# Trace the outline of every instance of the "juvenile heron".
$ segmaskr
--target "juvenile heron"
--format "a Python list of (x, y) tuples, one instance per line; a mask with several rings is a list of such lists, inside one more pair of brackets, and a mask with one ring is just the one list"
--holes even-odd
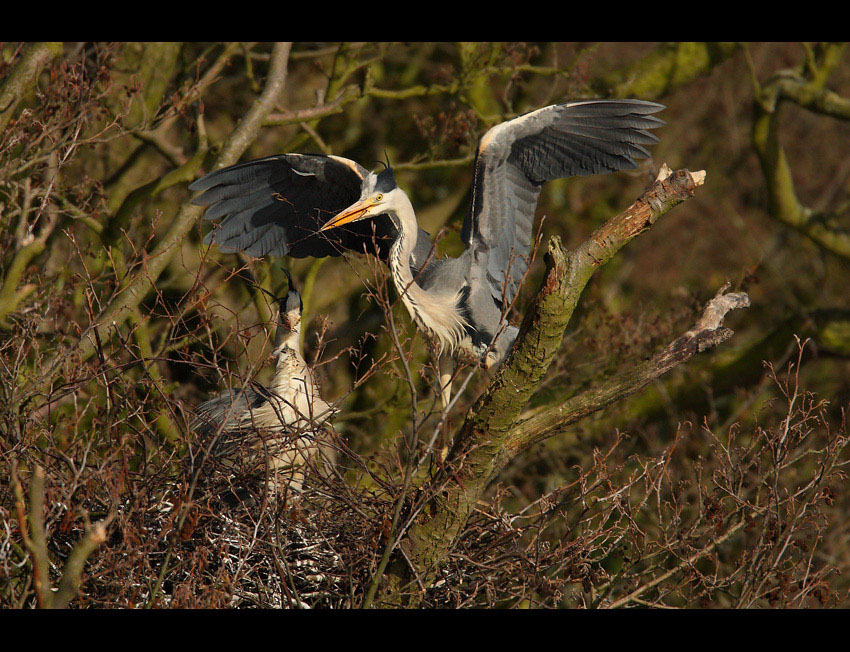
[(641, 100), (586, 100), (545, 107), (491, 128), (480, 141), (475, 162), (471, 206), (461, 229), (466, 249), (457, 259), (433, 256), (429, 234), (419, 228), (408, 195), (397, 185), (391, 167), (373, 174), (349, 159), (326, 155), (282, 154), (214, 171), (191, 185), (189, 189), (203, 191), (192, 203), (207, 207), (206, 220), (224, 219), (203, 241), (218, 244), (222, 252), (243, 251), (251, 256), (335, 257), (347, 251), (374, 253), (388, 264), (396, 289), (416, 325), (439, 342), (440, 350), (465, 350), (489, 368), (502, 362), (519, 332), (505, 317), (528, 267), (536, 204), (544, 181), (635, 168), (637, 160), (650, 157), (645, 147), (659, 140), (648, 131), (665, 123), (653, 115), (665, 107)]
[(224, 471), (237, 498), (245, 498), (248, 484), (265, 475), (269, 498), (275, 499), (284, 485), (299, 492), (303, 479), (306, 465), (323, 457), (332, 463), (336, 454), (330, 445), (332, 436), (328, 421), (333, 415), (332, 409), (321, 397), (313, 374), (303, 358), (300, 345), (300, 329), (302, 301), (290, 278), (288, 295), (280, 303), (273, 355), (275, 362), (275, 373), (270, 387), (255, 383), (236, 390), (225, 391), (197, 407), (193, 427), (204, 445), (210, 446), (210, 465)]

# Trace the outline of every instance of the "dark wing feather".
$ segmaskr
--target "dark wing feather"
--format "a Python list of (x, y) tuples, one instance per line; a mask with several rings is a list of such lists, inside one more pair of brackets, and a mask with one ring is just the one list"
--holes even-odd
[(645, 147), (659, 140), (648, 131), (665, 123), (652, 115), (662, 109), (663, 105), (637, 100), (589, 100), (546, 107), (491, 128), (481, 140), (476, 160), (472, 202), (462, 230), (462, 238), (472, 250), (473, 263), (470, 273), (478, 282), (485, 281), (493, 299), (500, 305), (503, 297), (511, 302), (527, 268), (536, 206), (542, 184), (548, 180), (616, 171), (636, 167), (636, 161), (650, 156)]
[(217, 244), (224, 254), (239, 251), (258, 257), (268, 255), (302, 257), (338, 256), (347, 251), (371, 253), (385, 259), (397, 233), (390, 216), (380, 216), (320, 233), (318, 229), (333, 216), (359, 199), (367, 170), (347, 159), (325, 155), (285, 154), (239, 164), (213, 172), (193, 183), (189, 188), (203, 192), (192, 200), (193, 204), (207, 207), (205, 218), (209, 220), (225, 219), (203, 239), (205, 244)]
[(240, 429), (240, 418), (245, 411), (258, 408), (270, 399), (271, 393), (263, 386), (255, 383), (236, 390), (226, 390), (215, 395), (207, 401), (196, 407), (194, 418), (190, 427), (194, 431), (203, 436), (216, 432), (220, 425), (222, 433)]

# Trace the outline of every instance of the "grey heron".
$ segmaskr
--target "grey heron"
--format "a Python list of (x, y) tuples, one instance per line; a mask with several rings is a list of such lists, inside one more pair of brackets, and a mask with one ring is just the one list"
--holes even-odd
[(222, 252), (242, 251), (252, 256), (335, 257), (349, 250), (377, 255), (388, 264), (396, 288), (414, 323), (439, 343), (441, 350), (464, 350), (489, 368), (503, 362), (519, 331), (507, 322), (506, 307), (512, 303), (528, 267), (536, 204), (545, 181), (636, 168), (636, 161), (650, 157), (646, 147), (659, 141), (650, 131), (665, 123), (653, 115), (665, 107), (641, 100), (582, 100), (544, 107), (490, 128), (479, 142), (475, 161), (471, 204), (460, 233), (467, 249), (456, 259), (432, 256), (430, 235), (419, 227), (409, 197), (397, 184), (391, 167), (372, 173), (349, 159), (319, 154), (283, 154), (239, 164), (213, 172), (190, 185), (191, 190), (203, 191), (192, 203), (207, 207), (206, 220), (224, 218), (203, 242), (217, 244)]
[(234, 485), (235, 495), (241, 499), (246, 489), (243, 483), (265, 475), (269, 498), (275, 499), (284, 485), (299, 492), (303, 479), (305, 465), (322, 457), (332, 462), (336, 454), (330, 443), (332, 433), (328, 423), (334, 411), (321, 397), (312, 371), (303, 358), (300, 342), (302, 299), (289, 276), (289, 292), (280, 303), (273, 353), (275, 370), (271, 385), (267, 387), (256, 383), (234, 390), (225, 391), (197, 407), (192, 427), (202, 444), (209, 446), (212, 466), (224, 470)]

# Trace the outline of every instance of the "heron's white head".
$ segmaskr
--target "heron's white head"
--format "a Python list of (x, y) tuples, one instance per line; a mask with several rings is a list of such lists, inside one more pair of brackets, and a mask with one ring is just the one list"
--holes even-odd
[(392, 168), (388, 167), (379, 173), (370, 173), (365, 180), (360, 199), (355, 203), (339, 213), (321, 227), (320, 232), (391, 212), (399, 212), (409, 201), (403, 190), (396, 185)]
[(278, 318), (280, 325), (284, 331), (289, 332), (300, 331), (299, 327), (303, 309), (303, 304), (301, 296), (295, 286), (292, 276), (287, 270), (283, 269), (288, 281), (288, 292), (286, 296), (277, 300), (279, 307), (279, 316)]
[(296, 290), (290, 289), (284, 302), (281, 302), (280, 316), (280, 320), (284, 327), (290, 331), (294, 331), (299, 327), (303, 308), (301, 296)]

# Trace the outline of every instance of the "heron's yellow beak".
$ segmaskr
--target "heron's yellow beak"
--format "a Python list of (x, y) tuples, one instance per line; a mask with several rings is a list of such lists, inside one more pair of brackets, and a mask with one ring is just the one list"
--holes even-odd
[(358, 220), (364, 217), (366, 212), (377, 203), (373, 198), (367, 198), (354, 204), (334, 217), (322, 226), (319, 230), (324, 231), (338, 227)]

